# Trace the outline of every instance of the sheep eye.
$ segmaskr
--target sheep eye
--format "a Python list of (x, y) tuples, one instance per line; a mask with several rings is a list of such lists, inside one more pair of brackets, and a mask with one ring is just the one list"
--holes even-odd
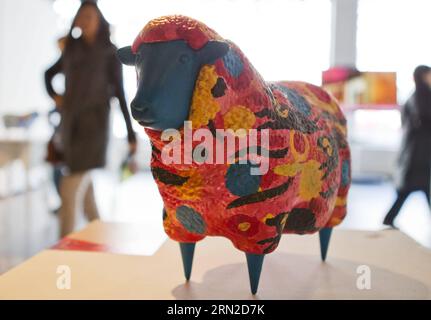
[(182, 54), (181, 56), (180, 54), (179, 61), (182, 63), (187, 63), (189, 61), (190, 57), (186, 54)]

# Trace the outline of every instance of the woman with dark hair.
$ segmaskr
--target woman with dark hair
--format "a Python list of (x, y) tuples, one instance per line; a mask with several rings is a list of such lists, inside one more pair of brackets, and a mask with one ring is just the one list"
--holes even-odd
[[(111, 97), (118, 98), (127, 128), (130, 153), (134, 153), (136, 149), (136, 139), (131, 124), (123, 89), (122, 68), (116, 56), (116, 48), (110, 40), (110, 27), (94, 1), (84, 1), (79, 8), (65, 42), (65, 46), (60, 58), (45, 74), (46, 87), (49, 94), (54, 100), (61, 113), (62, 118), (60, 128), (63, 148), (64, 160), (68, 173), (61, 181), (60, 192), (62, 203), (60, 211), (60, 234), (64, 236), (74, 230), (77, 209), (82, 206), (89, 220), (99, 218), (97, 207), (95, 203), (92, 182), (89, 172), (91, 169), (103, 167), (105, 162), (108, 137), (110, 106)], [(65, 91), (63, 96), (58, 94), (52, 86), (52, 78), (59, 73), (63, 73), (65, 77)]]
[(423, 191), (430, 205), (431, 152), (431, 68), (427, 66), (421, 65), (416, 68), (414, 72), (414, 79), (416, 87), (415, 91), (402, 108), (402, 123), (404, 131), (400, 157), (399, 158), (399, 167), (397, 189), (397, 198), (392, 207), (386, 216), (383, 223), (394, 228), (394, 221), (407, 197), (414, 191)]

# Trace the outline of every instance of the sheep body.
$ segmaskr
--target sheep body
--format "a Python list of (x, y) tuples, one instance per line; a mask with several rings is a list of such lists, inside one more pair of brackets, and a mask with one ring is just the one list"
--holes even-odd
[[(276, 248), (283, 233), (311, 234), (323, 228), (336, 226), (342, 221), (346, 213), (346, 200), (350, 182), (350, 152), (346, 137), (346, 121), (341, 110), (333, 97), (321, 88), (304, 82), (265, 82), (236, 45), (224, 39), (202, 23), (184, 16), (168, 16), (153, 20), (146, 25), (135, 41), (132, 48), (136, 51), (140, 44), (184, 39), (192, 49), (199, 49), (212, 39), (229, 43), (229, 51), (222, 57), (202, 66), (197, 77), (190, 105), (189, 119), (193, 130), (206, 128), (216, 137), (215, 129), (256, 129), (259, 135), (265, 129), (269, 129), (269, 171), (259, 176), (249, 174), (253, 163), (196, 164), (165, 164), (162, 160), (162, 151), (170, 141), (163, 141), (160, 131), (145, 128), (153, 148), (151, 165), (153, 174), (164, 203), (163, 221), (165, 230), (172, 239), (185, 243), (196, 242), (208, 235), (226, 237), (240, 250), (248, 253), (263, 254), (271, 252)], [(257, 154), (262, 146), (258, 145), (247, 150), (247, 155)], [(239, 150), (235, 149), (233, 157), (238, 157)], [(200, 143), (195, 141), (192, 149)], [(179, 134), (185, 133), (183, 127)]]

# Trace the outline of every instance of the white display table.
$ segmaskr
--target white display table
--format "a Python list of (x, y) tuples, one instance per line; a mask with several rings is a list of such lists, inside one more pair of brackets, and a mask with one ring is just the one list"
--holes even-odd
[[(248, 276), (244, 254), (234, 249), (229, 241), (223, 238), (207, 238), (197, 244), (191, 281), (185, 284), (178, 244), (170, 240), (166, 241), (154, 255), (148, 255), (148, 248), (138, 226), (103, 222), (96, 221), (85, 229), (70, 236), (75, 241), (62, 242), (63, 250), (45, 250), (0, 277), (0, 299), (256, 299), (431, 299), (431, 252), (398, 231), (391, 230), (375, 232), (334, 230), (326, 263), (321, 263), (317, 235), (303, 236), (292, 235), (284, 236), (277, 250), (265, 258), (258, 293), (255, 297), (250, 294)], [(61, 275), (57, 274), (57, 266), (67, 266), (70, 270), (71, 289), (57, 289), (57, 280)], [(369, 268), (371, 289), (358, 289), (358, 266)], [(88, 250), (92, 251), (65, 250), (68, 246)]]

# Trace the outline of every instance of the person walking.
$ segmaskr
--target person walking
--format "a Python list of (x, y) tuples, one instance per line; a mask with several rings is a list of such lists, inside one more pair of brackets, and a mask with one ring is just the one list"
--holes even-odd
[(397, 188), (397, 197), (394, 203), (382, 222), (387, 226), (394, 227), (394, 221), (400, 211), (403, 204), (410, 194), (415, 191), (422, 191), (425, 195), (430, 206), (430, 197), (431, 156), (431, 68), (427, 66), (421, 65), (414, 70), (415, 91), (402, 108), (402, 115), (403, 137), (399, 161), (399, 166)]
[[(82, 208), (90, 221), (100, 217), (95, 203), (93, 186), (90, 171), (105, 166), (108, 137), (110, 106), (110, 99), (114, 97), (118, 98), (127, 128), (130, 154), (134, 154), (136, 150), (136, 138), (131, 123), (123, 88), (122, 67), (116, 56), (116, 48), (110, 40), (110, 26), (94, 1), (83, 1), (73, 21), (72, 25), (65, 41), (65, 46), (60, 58), (45, 74), (45, 81), (48, 94), (54, 99), (62, 114), (60, 127), (62, 140), (64, 160), (68, 173), (62, 178), (60, 188), (61, 206), (59, 215), (60, 219), (60, 232), (61, 238), (74, 230), (77, 213)], [(63, 96), (59, 94), (53, 89), (52, 80), (57, 73), (63, 73), (65, 77), (65, 91)]]

